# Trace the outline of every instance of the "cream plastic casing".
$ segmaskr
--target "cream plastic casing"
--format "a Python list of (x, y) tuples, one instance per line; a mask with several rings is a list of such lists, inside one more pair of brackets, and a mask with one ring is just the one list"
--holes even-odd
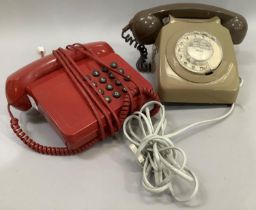
[[(220, 19), (216, 17), (209, 19), (178, 19), (171, 17), (169, 23), (162, 28), (157, 38), (153, 52), (153, 70), (156, 72), (158, 92), (162, 102), (193, 103), (229, 104), (235, 103), (238, 94), (240, 81), (238, 73), (233, 43), (228, 29), (221, 25)], [(175, 54), (176, 45), (178, 41), (183, 35), (195, 31), (207, 33), (216, 38), (222, 49), (222, 60), (216, 69), (209, 74), (200, 74), (190, 71), (182, 66), (178, 60)]]

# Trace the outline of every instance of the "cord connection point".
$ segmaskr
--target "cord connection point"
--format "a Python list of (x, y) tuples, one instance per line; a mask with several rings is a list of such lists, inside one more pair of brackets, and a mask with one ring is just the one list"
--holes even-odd
[(134, 154), (136, 155), (137, 159), (140, 164), (143, 164), (145, 160), (142, 154), (137, 154), (138, 149), (137, 148), (134, 144), (130, 144), (129, 147)]
[(38, 45), (37, 50), (41, 56), (42, 57), (46, 56), (45, 55), (45, 48), (43, 46), (39, 46)]

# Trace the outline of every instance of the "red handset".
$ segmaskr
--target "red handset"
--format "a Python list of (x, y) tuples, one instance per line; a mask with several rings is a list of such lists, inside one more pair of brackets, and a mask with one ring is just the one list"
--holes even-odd
[[(6, 84), (6, 94), (8, 103), (8, 107), (11, 118), (11, 126), (13, 130), (20, 139), (31, 148), (36, 151), (44, 154), (59, 155), (68, 155), (80, 152), (89, 147), (93, 144), (107, 137), (112, 135), (120, 129), (124, 120), (128, 115), (137, 110), (146, 102), (152, 100), (159, 100), (158, 96), (153, 90), (151, 85), (136, 71), (118, 55), (114, 53), (113, 49), (105, 42), (96, 42), (88, 44), (76, 44), (67, 46), (67, 49), (60, 48), (56, 50), (52, 54), (38, 60), (26, 66), (8, 77)], [(32, 97), (35, 101), (39, 110), (54, 128), (64, 141), (66, 147), (60, 148), (43, 146), (37, 143), (24, 133), (21, 129), (16, 118), (12, 114), (10, 109), (11, 105), (20, 110), (25, 111), (31, 109), (31, 105), (28, 95)], [(152, 114), (156, 113), (159, 108), (153, 107)]]

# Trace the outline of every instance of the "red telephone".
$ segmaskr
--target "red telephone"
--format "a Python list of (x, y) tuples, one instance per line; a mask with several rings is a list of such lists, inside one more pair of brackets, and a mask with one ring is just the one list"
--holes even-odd
[[(26, 66), (8, 77), (6, 84), (6, 94), (8, 102), (8, 108), (11, 119), (11, 126), (13, 130), (20, 139), (32, 149), (40, 153), (54, 155), (68, 155), (80, 152), (108, 136), (112, 135), (120, 129), (126, 117), (133, 112), (137, 110), (146, 102), (150, 100), (159, 100), (158, 96), (153, 90), (151, 85), (136, 71), (118, 55), (114, 53), (113, 49), (105, 42), (97, 42), (88, 44), (77, 44), (69, 45), (64, 49), (60, 48), (56, 50), (52, 54), (42, 58)], [(43, 146), (37, 143), (23, 132), (18, 123), (18, 119), (14, 117), (10, 110), (11, 106), (23, 111), (29, 110), (32, 106), (28, 95), (34, 99), (40, 112), (44, 115), (49, 122), (63, 139), (66, 147), (60, 148)], [(153, 114), (158, 111), (158, 107), (154, 107), (151, 112)]]

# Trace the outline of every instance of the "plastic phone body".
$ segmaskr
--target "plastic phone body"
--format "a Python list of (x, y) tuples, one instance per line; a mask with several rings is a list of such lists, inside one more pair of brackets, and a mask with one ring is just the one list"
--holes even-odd
[[(51, 54), (32, 63), (26, 66), (9, 76), (6, 83), (6, 94), (9, 105), (23, 111), (29, 110), (31, 106), (28, 96), (33, 98), (39, 110), (46, 118), (62, 138), (67, 148), (72, 150), (80, 148), (85, 145), (89, 146), (92, 144), (102, 140), (99, 134), (99, 127), (96, 119), (91, 110), (91, 107), (76, 88), (56, 58)], [(131, 112), (139, 109), (147, 100), (157, 100), (157, 96), (153, 91), (150, 83), (145, 80), (145, 79), (117, 54), (113, 50), (106, 42), (96, 42), (83, 45), (106, 66), (102, 66), (94, 60), (90, 59), (79, 52), (68, 50), (64, 50), (76, 63), (79, 67), (82, 73), (92, 85), (90, 91), (95, 95), (99, 94), (106, 99), (111, 110), (118, 114), (121, 109), (127, 109), (127, 115)], [(107, 137), (110, 133), (107, 123), (102, 111), (108, 116), (112, 115), (101, 100), (102, 110), (97, 111), (105, 131)], [(131, 107), (126, 107), (128, 102), (127, 96), (127, 92), (132, 93), (133, 110), (129, 110)], [(138, 94), (140, 88), (153, 94)], [(122, 72), (119, 74), (111, 72), (111, 69)], [(53, 154), (57, 151), (53, 149)], [(20, 133), (17, 137), (22, 136)], [(117, 127), (115, 131), (119, 131)]]
[(230, 104), (235, 103), (238, 93), (240, 84), (240, 80), (237, 68), (237, 63), (233, 44), (237, 44), (241, 43), (245, 36), (247, 31), (247, 23), (244, 17), (238, 14), (218, 7), (201, 4), (171, 4), (144, 10), (136, 14), (134, 17), (124, 29), (125, 30), (130, 29), (139, 45), (154, 44), (153, 48), (152, 69), (156, 74), (158, 92), (162, 102), (193, 103)]

